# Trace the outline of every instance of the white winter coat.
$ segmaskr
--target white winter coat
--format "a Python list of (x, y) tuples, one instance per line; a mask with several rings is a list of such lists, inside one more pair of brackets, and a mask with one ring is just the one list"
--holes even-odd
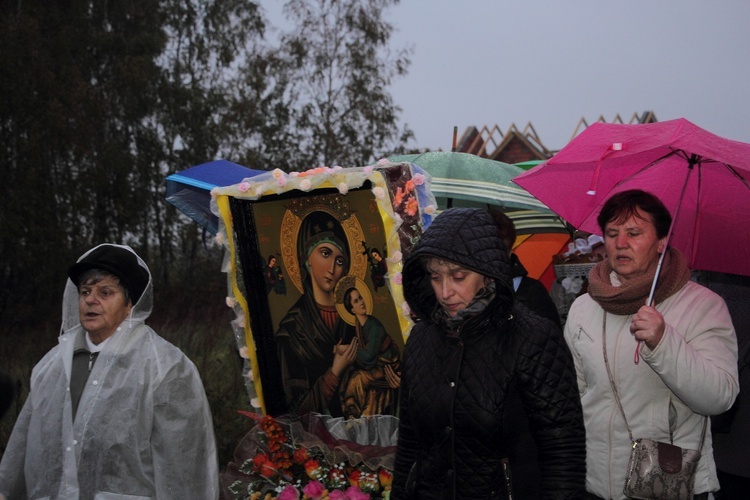
[[(609, 362), (634, 439), (646, 437), (669, 442), (671, 431), (675, 445), (698, 450), (705, 415), (719, 414), (729, 408), (738, 394), (737, 353), (736, 337), (726, 305), (718, 295), (693, 282), (688, 282), (684, 287), (656, 307), (664, 317), (667, 326), (663, 338), (653, 351), (641, 343), (639, 364), (634, 363), (635, 341), (629, 329), (632, 317), (607, 314), (606, 329), (606, 343)], [(587, 447), (587, 490), (602, 498), (624, 499), (623, 488), (631, 445), (627, 430), (615, 400), (604, 363), (602, 344), (603, 309), (586, 293), (577, 299), (571, 307), (565, 327), (565, 336), (574, 358), (584, 413)], [(695, 482), (695, 494), (719, 490), (713, 456), (709, 421)]]

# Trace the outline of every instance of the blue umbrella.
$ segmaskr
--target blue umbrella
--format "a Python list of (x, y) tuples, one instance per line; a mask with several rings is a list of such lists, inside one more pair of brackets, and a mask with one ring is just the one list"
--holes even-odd
[(167, 186), (166, 200), (214, 235), (218, 233), (218, 219), (211, 211), (210, 205), (211, 197), (211, 190), (215, 187), (221, 187), (240, 183), (246, 178), (252, 177), (267, 172), (263, 170), (254, 170), (226, 160), (220, 159), (195, 166), (171, 175), (166, 178)]

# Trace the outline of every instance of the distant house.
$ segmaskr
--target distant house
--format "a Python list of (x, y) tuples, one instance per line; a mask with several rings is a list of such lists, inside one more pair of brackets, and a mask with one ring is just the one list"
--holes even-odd
[[(473, 126), (468, 127), (456, 144), (455, 151), (470, 153), (482, 157), (513, 164), (531, 161), (547, 160), (557, 152), (546, 148), (530, 121), (521, 131), (514, 123), (504, 132), (496, 124), (491, 128), (485, 125), (480, 128)], [(652, 111), (647, 111), (640, 114), (635, 113), (627, 123), (634, 124), (651, 123), (658, 121)], [(575, 128), (571, 139), (575, 137), (583, 130), (589, 126), (589, 122), (582, 117)], [(593, 122), (615, 123), (626, 123), (618, 114), (609, 122), (601, 115)]]

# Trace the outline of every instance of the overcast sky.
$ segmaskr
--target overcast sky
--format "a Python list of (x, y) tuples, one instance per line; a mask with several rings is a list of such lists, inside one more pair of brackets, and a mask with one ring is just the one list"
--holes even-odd
[(498, 125), (504, 133), (513, 122), (520, 130), (531, 121), (544, 145), (553, 150), (563, 147), (571, 138), (577, 124), (583, 116), (591, 123), (601, 115), (609, 122), (618, 114), (627, 122), (636, 113), (652, 110), (659, 121), (683, 117), (710, 131), (737, 140), (750, 143), (750, 0), (404, 0), (386, 14), (397, 30), (392, 46), (413, 45), (414, 53), (408, 75), (394, 83), (390, 92), (403, 111), (400, 117), (417, 135), (412, 147), (450, 150), (453, 126), (458, 126), (459, 137), (468, 126)]
[[(414, 50), (408, 74), (392, 83), (391, 94), (402, 109), (401, 121), (415, 131), (416, 139), (408, 146), (421, 149), (451, 149), (453, 128), (457, 125), (459, 137), (470, 126), (498, 126), (504, 133), (514, 123), (521, 131), (530, 121), (546, 148), (558, 150), (570, 140), (581, 117), (592, 123), (602, 115), (609, 123), (618, 115), (627, 123), (633, 115), (652, 110), (659, 122), (682, 117), (718, 135), (750, 143), (750, 0), (403, 0), (385, 13), (387, 19), (395, 26), (392, 48), (411, 46)], [(282, 0), (261, 0), (273, 24), (282, 25), (281, 10)]]

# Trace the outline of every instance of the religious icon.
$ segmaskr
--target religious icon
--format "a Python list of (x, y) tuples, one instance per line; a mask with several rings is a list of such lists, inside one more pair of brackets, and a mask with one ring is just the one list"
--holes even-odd
[[(398, 398), (398, 389), (400, 385), (400, 354), (396, 344), (379, 319), (372, 315), (372, 297), (369, 289), (362, 280), (354, 276), (350, 275), (342, 278), (336, 287), (336, 306), (342, 319), (347, 323), (354, 326), (356, 331), (357, 349), (356, 360), (346, 373), (339, 387), (342, 410), (346, 418), (355, 418), (379, 414), (395, 414)], [(343, 350), (344, 346), (337, 346), (337, 350)]]
[[(429, 221), (434, 210), (434, 198), (423, 186), (424, 176), (413, 173), (409, 164), (389, 164), (382, 168), (322, 169), (298, 173), (271, 172), (254, 184), (250, 182), (217, 190), (215, 194), (230, 253), (230, 295), (237, 299), (235, 327), (242, 327), (250, 369), (248, 374), (251, 403), (270, 415), (315, 413), (348, 418), (397, 413), (401, 353), (411, 322), (401, 289), (400, 274), (402, 259), (421, 232), (423, 220)], [(421, 214), (418, 208), (428, 201), (428, 214)]]

